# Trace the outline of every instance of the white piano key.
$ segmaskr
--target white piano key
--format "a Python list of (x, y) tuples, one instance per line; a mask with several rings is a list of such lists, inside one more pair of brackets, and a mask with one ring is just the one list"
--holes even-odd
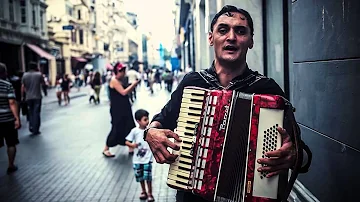
[(208, 126), (206, 136), (209, 137), (211, 136), (212, 129), (213, 128), (209, 127)]
[(214, 116), (215, 112), (216, 107), (215, 109), (214, 105), (211, 109), (211, 111), (210, 115)]
[(202, 181), (198, 181), (197, 188), (199, 190), (201, 190), (202, 185)]
[(204, 176), (204, 170), (200, 170), (200, 174), (199, 179), (202, 180)]
[(204, 152), (202, 156), (203, 158), (207, 158), (208, 153), (208, 149), (204, 149), (204, 151), (202, 152)]
[(209, 147), (210, 139), (211, 138), (205, 138), (206, 140), (205, 139), (206, 143), (205, 141), (205, 147), (208, 148)]
[(218, 97), (216, 96), (214, 96), (213, 99), (213, 105), (216, 105), (217, 103), (217, 101)]
[(209, 118), (208, 126), (212, 126), (213, 124), (214, 118), (212, 117)]
[(194, 105), (198, 105), (202, 106), (203, 104), (204, 103), (200, 100), (195, 100), (188, 98), (185, 97), (184, 99), (183, 97), (181, 102), (184, 103), (188, 103)]
[(202, 167), (204, 170), (206, 163), (206, 162), (207, 161), (203, 160), (202, 161), (201, 169)]
[(168, 179), (167, 182), (168, 185), (178, 188), (178, 189), (182, 189), (187, 190), (191, 189), (189, 186), (189, 185), (180, 184), (178, 183), (174, 180)]

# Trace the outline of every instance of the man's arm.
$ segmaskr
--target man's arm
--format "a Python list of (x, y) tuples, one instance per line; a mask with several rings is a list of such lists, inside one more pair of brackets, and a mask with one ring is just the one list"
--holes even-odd
[(9, 105), (14, 117), (15, 117), (15, 128), (18, 129), (21, 127), (21, 124), (18, 113), (18, 107), (17, 103), (15, 99), (9, 99)]

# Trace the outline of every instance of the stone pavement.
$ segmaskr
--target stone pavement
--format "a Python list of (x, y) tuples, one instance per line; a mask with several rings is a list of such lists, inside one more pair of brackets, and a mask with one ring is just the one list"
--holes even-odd
[[(117, 157), (111, 159), (103, 158), (102, 152), (106, 138), (110, 129), (109, 105), (103, 92), (102, 101), (100, 105), (89, 104), (87, 96), (72, 100), (71, 105), (58, 107), (57, 103), (50, 103), (42, 107), (42, 119), (41, 134), (36, 136), (29, 135), (24, 118), (22, 122), (23, 126), (19, 132), (20, 143), (16, 160), (19, 170), (11, 175), (6, 175), (7, 162), (6, 147), (0, 148), (0, 202), (25, 201), (105, 201), (128, 202), (139, 201), (140, 185), (135, 182), (131, 158), (126, 147), (116, 147), (111, 150)], [(153, 164), (153, 193), (157, 202), (175, 202), (175, 191), (166, 185), (166, 178), (168, 170), (168, 165)], [(138, 90), (138, 98), (133, 107), (133, 111), (140, 108), (148, 109), (151, 118), (169, 100), (169, 94), (163, 90), (156, 92), (151, 96), (142, 85)]]

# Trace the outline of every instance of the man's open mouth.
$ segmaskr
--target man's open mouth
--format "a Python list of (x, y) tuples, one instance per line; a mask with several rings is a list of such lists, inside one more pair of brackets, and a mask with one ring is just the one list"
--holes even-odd
[(235, 46), (231, 45), (228, 45), (224, 47), (224, 50), (231, 51), (236, 51), (239, 49)]

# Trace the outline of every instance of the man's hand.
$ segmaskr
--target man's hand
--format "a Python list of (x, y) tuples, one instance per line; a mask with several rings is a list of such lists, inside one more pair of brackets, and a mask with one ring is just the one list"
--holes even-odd
[(277, 128), (277, 129), (281, 135), (282, 139), (282, 146), (279, 150), (272, 151), (265, 153), (265, 157), (266, 156), (270, 158), (261, 158), (256, 161), (260, 164), (264, 164), (267, 166), (261, 167), (257, 170), (260, 172), (269, 172), (269, 174), (265, 177), (271, 177), (277, 175), (281, 172), (290, 168), (294, 165), (296, 155), (294, 147), (290, 137), (286, 130), (280, 127)]
[(169, 140), (168, 138), (174, 138), (175, 140), (180, 142), (181, 140), (177, 134), (170, 130), (166, 129), (160, 129), (152, 128), (150, 129), (149, 129), (146, 137), (146, 141), (147, 141), (157, 162), (161, 164), (166, 163), (170, 164), (170, 163), (174, 162), (178, 155), (169, 154), (171, 153), (167, 150), (167, 146), (175, 150), (179, 150), (180, 148), (179, 146)]
[(21, 127), (21, 123), (19, 119), (17, 118), (16, 117), (15, 124), (15, 129), (20, 129)]

